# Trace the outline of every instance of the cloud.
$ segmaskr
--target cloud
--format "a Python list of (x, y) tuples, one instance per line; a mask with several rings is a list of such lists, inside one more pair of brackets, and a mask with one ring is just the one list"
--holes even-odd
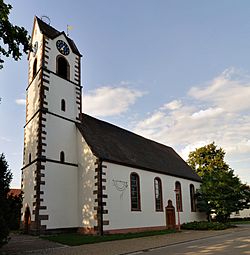
[(222, 114), (223, 113), (223, 109), (221, 108), (210, 108), (212, 107), (209, 108), (204, 110), (200, 110), (197, 112), (193, 113), (191, 117), (194, 119), (204, 118), (208, 118), (215, 117), (218, 115)]
[(16, 104), (21, 105), (26, 105), (26, 100), (24, 99), (17, 99), (15, 100)]
[(223, 73), (208, 83), (205, 88), (192, 87), (188, 94), (195, 99), (209, 103), (215, 105), (220, 108), (225, 109), (232, 112), (236, 112), (244, 110), (250, 110), (250, 80), (249, 75), (237, 70), (233, 68), (229, 68), (231, 69), (226, 69)]
[(154, 111), (145, 118), (139, 121), (134, 127), (135, 132), (164, 144), (174, 147), (183, 158), (187, 159), (189, 152), (197, 148), (214, 141), (218, 146), (224, 148), (231, 163), (239, 157), (249, 158), (250, 148), (250, 117), (249, 113), (250, 107), (250, 76), (233, 68), (226, 70), (217, 77), (199, 87), (192, 87), (182, 100), (176, 99), (170, 102), (167, 102)]
[(163, 105), (164, 106), (160, 109), (164, 110), (168, 109), (170, 110), (174, 110), (179, 109), (182, 105), (181, 100), (174, 100), (170, 102)]
[(118, 115), (127, 111), (131, 105), (133, 105), (139, 97), (141, 97), (146, 93), (137, 90), (121, 86), (120, 87), (104, 86), (93, 91), (87, 92), (89, 93), (83, 95), (83, 110), (84, 112), (92, 115), (101, 117), (106, 116), (111, 116)]

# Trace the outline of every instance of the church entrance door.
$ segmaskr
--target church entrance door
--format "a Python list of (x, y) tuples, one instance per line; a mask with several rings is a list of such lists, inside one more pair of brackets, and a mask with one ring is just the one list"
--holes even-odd
[(166, 219), (166, 223), (167, 229), (175, 229), (176, 227), (175, 210), (174, 206), (173, 205), (171, 200), (168, 200), (168, 204), (166, 208), (165, 206)]
[(31, 216), (29, 207), (26, 207), (25, 211), (24, 220), (24, 231), (26, 234), (29, 233), (31, 220)]

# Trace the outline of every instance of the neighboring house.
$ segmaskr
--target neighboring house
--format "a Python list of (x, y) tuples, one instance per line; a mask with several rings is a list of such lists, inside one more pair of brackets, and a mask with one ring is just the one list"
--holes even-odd
[[(32, 231), (39, 233), (52, 231), (77, 230), (84, 233), (112, 233), (162, 229), (172, 226), (177, 221), (178, 210), (181, 223), (205, 219), (205, 215), (197, 211), (194, 195), (201, 182), (200, 178), (172, 148), (150, 140), (121, 128), (82, 113), (82, 93), (80, 67), (81, 55), (74, 43), (64, 32), (60, 32), (36, 17), (32, 35), (32, 43), (35, 49), (29, 55), (29, 75), (26, 98), (26, 121), (24, 133), (24, 156), (22, 172), (22, 188), (24, 195), (22, 214), (23, 227), (27, 231)], [(164, 209), (168, 206), (169, 210)]]
[(243, 210), (242, 210), (235, 212), (230, 215), (230, 218), (250, 218), (250, 209), (245, 209)]
[(8, 191), (8, 196), (12, 196), (11, 195), (14, 197), (18, 197), (21, 193), (21, 189), (10, 189), (9, 193)]

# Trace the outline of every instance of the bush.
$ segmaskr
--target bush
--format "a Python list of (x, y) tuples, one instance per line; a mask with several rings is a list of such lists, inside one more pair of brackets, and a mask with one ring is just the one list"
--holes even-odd
[(9, 229), (6, 222), (4, 218), (1, 214), (0, 212), (0, 247), (1, 247), (8, 242)]
[(182, 224), (181, 228), (183, 229), (192, 230), (222, 230), (226, 229), (230, 227), (233, 227), (229, 224), (221, 223), (217, 222), (213, 222), (203, 221), (199, 222), (193, 221), (195, 222), (186, 223)]

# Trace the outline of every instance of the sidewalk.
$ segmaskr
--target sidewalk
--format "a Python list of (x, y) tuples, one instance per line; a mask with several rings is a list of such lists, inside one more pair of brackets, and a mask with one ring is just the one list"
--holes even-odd
[[(182, 231), (179, 233), (147, 237), (115, 241), (106, 242), (93, 244), (89, 244), (78, 246), (73, 247), (65, 246), (51, 242), (42, 240), (35, 237), (29, 237), (34, 239), (34, 244), (29, 247), (29, 249), (23, 250), (20, 249), (15, 251), (6, 250), (7, 246), (2, 250), (9, 253), (4, 254), (27, 254), (46, 255), (44, 254), (54, 255), (117, 255), (133, 253), (134, 252), (145, 251), (153, 248), (162, 247), (179, 243), (187, 242), (200, 239), (203, 239), (214, 236), (222, 235), (239, 231), (250, 231), (250, 225), (246, 226), (241, 226), (237, 228), (230, 229), (218, 231)], [(40, 242), (44, 242), (42, 248), (40, 245), (36, 245)], [(11, 242), (7, 245), (11, 248)]]

